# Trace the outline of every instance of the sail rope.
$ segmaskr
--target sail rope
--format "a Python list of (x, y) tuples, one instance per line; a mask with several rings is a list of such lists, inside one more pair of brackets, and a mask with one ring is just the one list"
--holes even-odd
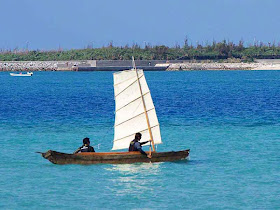
[(100, 148), (101, 143), (100, 143), (96, 145), (93, 145), (94, 149), (95, 148), (97, 147), (99, 150)]

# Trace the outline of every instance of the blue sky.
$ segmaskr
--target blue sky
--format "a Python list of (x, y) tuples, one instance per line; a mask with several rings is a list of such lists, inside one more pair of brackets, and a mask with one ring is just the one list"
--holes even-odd
[(164, 44), (172, 47), (177, 43), (182, 45), (186, 35), (192, 43), (216, 40), (220, 41), (224, 39), (236, 42), (241, 39), (248, 43), (253, 43), (254, 39), (266, 42), (272, 41), (280, 42), (280, 0), (274, 0), (152, 0), (144, 0), (138, 1), (130, 0), (104, 0), (100, 1), (88, 0), (0, 0), (0, 16), (1, 20), (0, 29), (0, 48), (5, 49), (23, 48), (49, 50), (60, 47), (64, 49), (83, 48), (89, 45), (96, 47), (106, 46), (111, 41), (116, 45), (121, 45), (137, 43), (142, 46), (146, 43), (157, 45)]

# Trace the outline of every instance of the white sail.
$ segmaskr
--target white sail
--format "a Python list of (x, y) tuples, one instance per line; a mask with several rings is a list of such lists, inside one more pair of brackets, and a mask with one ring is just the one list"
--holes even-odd
[[(150, 140), (151, 138), (149, 132), (145, 111), (143, 102), (145, 104), (148, 118), (154, 143), (154, 144), (158, 144), (162, 143), (161, 139), (160, 130), (159, 124), (155, 109), (147, 83), (144, 75), (143, 70), (139, 70), (131, 69), (133, 70), (119, 72), (114, 74), (115, 107), (115, 125), (114, 142), (112, 150), (123, 149), (128, 148), (130, 143), (135, 137), (135, 133), (140, 132), (142, 136), (141, 142)], [(142, 90), (143, 100), (137, 78), (137, 72), (138, 74), (139, 82)]]

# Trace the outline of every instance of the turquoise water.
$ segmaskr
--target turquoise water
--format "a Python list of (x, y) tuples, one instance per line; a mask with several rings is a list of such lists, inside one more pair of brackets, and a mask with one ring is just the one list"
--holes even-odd
[(280, 153), (280, 71), (191, 71), (189, 72), (147, 72), (146, 76), (154, 101), (161, 126), (163, 144), (157, 147), (158, 151), (180, 150), (190, 148), (191, 152), (190, 160), (178, 163), (136, 164), (124, 165), (92, 165), (88, 166), (74, 165), (55, 165), (42, 158), (36, 151), (46, 151), (50, 149), (65, 152), (72, 152), (81, 145), (81, 139), (88, 136), (94, 145), (100, 144), (100, 148), (94, 147), (101, 152), (108, 151), (112, 148), (114, 115), (113, 81), (111, 72), (35, 72), (33, 77), (11, 77), (8, 73), (0, 72), (0, 143), (1, 147), (0, 160), (0, 208), (7, 209), (130, 209), (158, 209), (162, 208), (199, 209), (279, 209)]

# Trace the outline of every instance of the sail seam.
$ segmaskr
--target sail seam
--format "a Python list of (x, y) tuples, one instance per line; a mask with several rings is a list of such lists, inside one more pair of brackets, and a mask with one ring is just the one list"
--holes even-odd
[[(120, 125), (133, 119), (143, 114), (145, 114), (145, 112), (141, 112), (141, 113), (126, 120), (114, 126), (115, 127), (119, 126)], [(148, 112), (155, 109), (155, 107), (152, 108), (146, 111)]]
[[(115, 142), (121, 140), (130, 136), (134, 134), (133, 132), (132, 134), (130, 134), (126, 136), (116, 140), (113, 141)], [(151, 127), (151, 129), (156, 127), (159, 126), (159, 123)], [(144, 131), (149, 130), (148, 128), (140, 131), (137, 132), (141, 132), (140, 133)]]
[(120, 92), (119, 93), (115, 95), (115, 98), (123, 92), (130, 87), (136, 82), (137, 82), (137, 79), (134, 81), (125, 88)]
[[(125, 82), (134, 78), (136, 78), (134, 77), (136, 76), (132, 77), (121, 82), (114, 84), (114, 86), (116, 86)], [(143, 77), (144, 75), (143, 73), (139, 78)], [(137, 77), (136, 80), (137, 82)]]
[[(141, 94), (140, 96), (133, 100), (128, 103), (120, 108), (116, 110), (115, 109), (115, 113), (120, 110), (127, 106), (131, 103), (135, 102), (137, 100), (142, 97)], [(150, 93), (150, 91), (149, 91), (144, 94), (142, 95), (144, 96)]]

